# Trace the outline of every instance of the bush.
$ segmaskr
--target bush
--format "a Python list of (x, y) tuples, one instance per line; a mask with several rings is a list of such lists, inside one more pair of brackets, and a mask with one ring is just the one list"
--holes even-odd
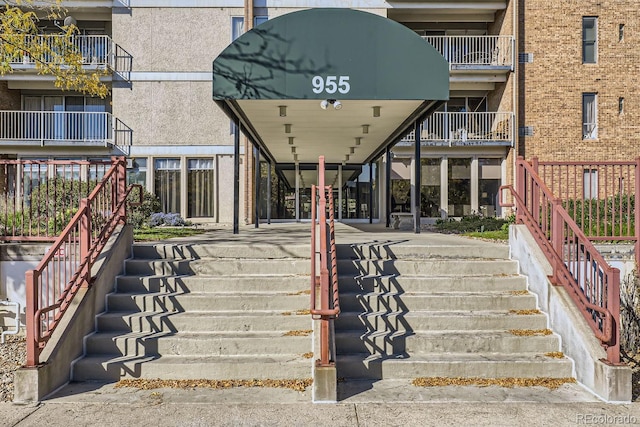
[(440, 231), (455, 233), (480, 232), (489, 231), (495, 231), (503, 229), (505, 225), (508, 227), (508, 221), (502, 218), (490, 217), (486, 217), (479, 215), (463, 216), (460, 220), (452, 219), (443, 219), (437, 220), (435, 227)]
[[(143, 190), (143, 201), (141, 205), (130, 205), (128, 211), (128, 221), (134, 228), (139, 229), (148, 226), (152, 214), (157, 213), (161, 211), (161, 205), (159, 199), (153, 194), (144, 189)], [(139, 195), (137, 190), (134, 190), (129, 196), (129, 203), (137, 203), (139, 200)]]

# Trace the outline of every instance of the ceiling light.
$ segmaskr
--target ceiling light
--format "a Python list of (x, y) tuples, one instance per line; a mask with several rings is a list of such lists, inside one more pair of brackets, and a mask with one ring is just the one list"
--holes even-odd
[(355, 147), (350, 147), (350, 154), (354, 154), (355, 152)]
[(369, 132), (369, 125), (367, 124), (363, 125), (362, 126), (362, 133), (364, 134), (368, 134)]
[(328, 100), (325, 100), (321, 101), (320, 105), (321, 109), (326, 110), (329, 104), (329, 102)]
[(346, 154), (345, 157), (345, 161), (349, 161), (350, 156), (348, 155), (350, 154)]
[(294, 143), (294, 137), (290, 137), (292, 136), (288, 137), (288, 143), (289, 145), (293, 145)]
[(329, 105), (333, 106), (335, 110), (339, 110), (342, 109), (342, 103), (339, 101), (335, 99), (327, 99), (321, 101), (320, 106), (323, 110), (327, 109)]
[(287, 107), (285, 106), (279, 106), (279, 116), (281, 117), (285, 117), (287, 116), (287, 112), (286, 111)]
[(334, 108), (335, 110), (339, 110), (342, 109), (342, 103), (340, 101), (336, 100), (333, 103)]
[(285, 129), (285, 133), (291, 133), (292, 125), (290, 124), (286, 124), (284, 125)]
[(297, 147), (293, 146), (291, 148), (291, 153), (295, 153), (294, 154), (296, 153), (296, 148)]
[(374, 106), (373, 109), (373, 117), (380, 117), (380, 113), (381, 107), (379, 106)]
[(358, 146), (361, 144), (362, 137), (356, 137), (355, 140), (355, 145)]

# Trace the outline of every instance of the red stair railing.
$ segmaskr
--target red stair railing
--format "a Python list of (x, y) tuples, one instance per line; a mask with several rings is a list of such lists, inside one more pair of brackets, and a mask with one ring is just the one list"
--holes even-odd
[(516, 222), (527, 226), (553, 268), (552, 283), (563, 286), (570, 296), (596, 336), (601, 342), (607, 353), (606, 363), (620, 364), (619, 328), (620, 324), (620, 271), (610, 266), (568, 212), (564, 209), (562, 200), (554, 195), (535, 170), (535, 166), (520, 158), (516, 161), (516, 190), (510, 185), (500, 187), (500, 204), (504, 207), (515, 206), (503, 200), (503, 190), (509, 190), (515, 202), (516, 212)]
[[(311, 273), (310, 312), (313, 317), (320, 320), (320, 359), (316, 361), (318, 366), (332, 366), (335, 362), (335, 354), (331, 329), (331, 324), (340, 312), (334, 220), (334, 214), (333, 191), (331, 186), (325, 186), (325, 167), (324, 158), (322, 155), (319, 159), (319, 186), (312, 185), (311, 198), (312, 202), (311, 215)], [(320, 302), (318, 307), (317, 296), (319, 292)], [(316, 264), (319, 260), (319, 276)]]
[[(117, 227), (126, 223), (126, 208), (127, 198), (133, 188), (140, 185), (126, 186), (126, 162), (124, 157), (113, 158), (113, 165), (87, 198), (81, 200), (80, 207), (71, 220), (54, 242), (36, 268), (26, 273), (26, 310), (27, 366), (31, 367), (39, 365), (42, 351), (79, 290), (91, 286), (92, 282), (91, 270), (96, 260)], [(143, 196), (140, 190), (140, 202)]]

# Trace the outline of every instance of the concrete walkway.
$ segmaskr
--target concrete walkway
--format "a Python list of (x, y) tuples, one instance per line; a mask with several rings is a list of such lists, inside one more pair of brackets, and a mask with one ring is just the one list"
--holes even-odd
[[(0, 405), (0, 426), (7, 426), (301, 426), (316, 426), (325, 424), (333, 426), (502, 426), (524, 425), (539, 426), (616, 425), (640, 424), (640, 403), (619, 405), (603, 403), (577, 384), (566, 385), (552, 392), (545, 388), (455, 387), (416, 388), (408, 393), (406, 385), (387, 382), (383, 391), (374, 383), (367, 386), (376, 393), (348, 392), (339, 404), (312, 404), (309, 388), (304, 392), (283, 389), (245, 388), (222, 390), (198, 389), (172, 389), (140, 390), (129, 388), (115, 388), (114, 384), (82, 383), (67, 385), (40, 404), (23, 406), (6, 403)], [(388, 242), (399, 245), (504, 245), (456, 236), (431, 233), (417, 233), (387, 229), (382, 225), (353, 225), (337, 224), (337, 243)], [(230, 228), (224, 228), (177, 241), (191, 244), (219, 242), (242, 245), (261, 245), (268, 242), (280, 246), (309, 243), (310, 223), (261, 225), (259, 229), (242, 227), (239, 235), (233, 235)]]

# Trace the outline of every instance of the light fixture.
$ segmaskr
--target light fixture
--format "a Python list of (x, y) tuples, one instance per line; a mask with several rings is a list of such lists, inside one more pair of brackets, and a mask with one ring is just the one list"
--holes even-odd
[(293, 154), (293, 158), (295, 162), (296, 161), (297, 163), (298, 159), (298, 154)]
[(294, 137), (290, 137), (292, 136), (288, 137), (288, 143), (289, 145), (293, 145), (294, 143)]
[(380, 113), (381, 107), (379, 106), (374, 106), (373, 109), (373, 117), (380, 117)]
[(369, 132), (369, 126), (368, 124), (364, 124), (363, 126), (362, 124), (362, 133), (364, 134), (368, 134)]
[(355, 145), (358, 146), (361, 144), (362, 137), (356, 137), (355, 140)]
[(346, 166), (346, 162), (344, 161), (342, 161), (342, 166)]
[(350, 147), (350, 154), (354, 154), (355, 152), (355, 147)]
[(286, 124), (284, 125), (285, 129), (285, 133), (291, 133), (292, 125), (290, 124)]
[(295, 146), (291, 146), (291, 153), (295, 154), (296, 152), (296, 148)]
[(283, 105), (282, 105), (278, 107), (279, 109), (279, 116), (281, 117), (285, 117), (287, 116), (287, 112), (286, 111), (287, 107)]
[(344, 161), (345, 159), (345, 161), (349, 161), (350, 156), (348, 155), (350, 154), (346, 154), (345, 157)]
[(327, 99), (321, 101), (320, 106), (323, 110), (327, 109), (329, 105), (333, 106), (335, 110), (339, 110), (342, 109), (342, 103), (339, 101), (335, 99)]

